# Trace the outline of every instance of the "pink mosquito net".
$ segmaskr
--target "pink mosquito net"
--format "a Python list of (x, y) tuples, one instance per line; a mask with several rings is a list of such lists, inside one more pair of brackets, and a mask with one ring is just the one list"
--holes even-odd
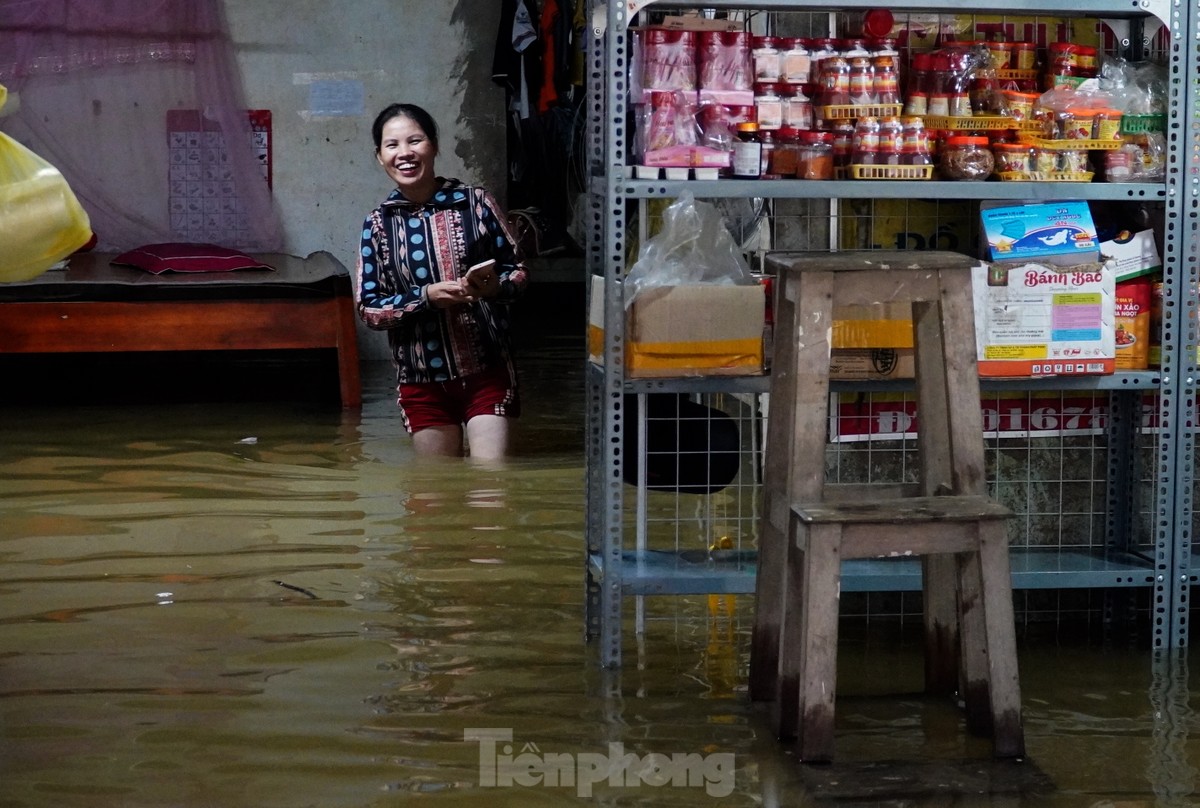
[(101, 249), (121, 251), (151, 242), (208, 241), (247, 250), (276, 251), (282, 244), (282, 226), (265, 177), (260, 119), (252, 120), (245, 103), (240, 74), (224, 19), (222, 0), (0, 0), (0, 81), (14, 97), (0, 114), (0, 128), (60, 169), (89, 215)]

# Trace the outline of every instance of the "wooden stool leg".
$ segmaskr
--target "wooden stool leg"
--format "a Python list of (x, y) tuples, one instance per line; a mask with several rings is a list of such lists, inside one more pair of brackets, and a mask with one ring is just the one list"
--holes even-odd
[(799, 759), (806, 762), (830, 762), (833, 757), (835, 712), (842, 525), (838, 524), (820, 524), (808, 526), (808, 543), (804, 553), (802, 598), (798, 605), (801, 610), (803, 638), (801, 642), (797, 737), (797, 751)]
[(805, 559), (809, 542), (809, 532), (807, 526), (793, 518), (786, 546), (787, 554), (784, 566), (783, 608), (780, 617), (778, 671), (771, 709), (772, 725), (776, 735), (781, 740), (795, 739), (800, 713), (800, 686), (805, 649), (804, 636)]
[(790, 551), (787, 546), (791, 503), (788, 487), (792, 420), (789, 416), (794, 406), (796, 382), (794, 341), (783, 336), (794, 332), (795, 307), (786, 290), (787, 277), (777, 279), (775, 314), (778, 337), (775, 341), (772, 363), (773, 372), (764, 455), (763, 515), (760, 521), (755, 593), (755, 620), (752, 636), (748, 688), (751, 701), (769, 701), (775, 698), (778, 687), (777, 677), (780, 660), (780, 641), (783, 617), (786, 609), (784, 574)]
[(980, 523), (979, 553), (978, 559), (985, 617), (985, 626), (995, 757), (1019, 757), (1025, 754), (1020, 697), (1019, 677), (1008, 541), (1005, 524), (1000, 520)]
[(782, 613), (789, 605), (783, 601), (783, 572), (789, 552), (784, 545), (790, 528), (792, 502), (819, 501), (824, 484), (824, 457), (828, 407), (829, 328), (832, 321), (833, 274), (829, 273), (810, 273), (790, 281), (781, 278), (776, 288), (776, 333), (764, 476), (764, 504), (756, 579), (756, 613), (752, 639), (749, 688), (751, 700), (771, 700), (778, 689)]
[(947, 554), (931, 554), (922, 557), (925, 691), (929, 693), (952, 694), (959, 689), (959, 665), (960, 629), (958, 623), (957, 571), (952, 556)]
[(962, 693), (968, 731), (977, 735), (992, 735), (994, 730), (991, 697), (988, 638), (986, 628), (986, 598), (983, 588), (979, 552), (966, 552), (955, 555), (952, 560), (957, 561), (958, 603), (961, 633)]

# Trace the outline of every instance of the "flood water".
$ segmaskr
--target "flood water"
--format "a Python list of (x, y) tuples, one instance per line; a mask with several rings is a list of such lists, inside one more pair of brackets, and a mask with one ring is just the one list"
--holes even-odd
[[(1020, 632), (1019, 643), (1028, 758), (1020, 763), (992, 763), (987, 742), (966, 736), (954, 705), (921, 695), (919, 630), (864, 626), (843, 632), (835, 764), (801, 767), (770, 734), (764, 714), (745, 697), (751, 598), (662, 598), (649, 601), (645, 635), (628, 630), (624, 668), (603, 672), (583, 636), (583, 354), (574, 340), (549, 341), (523, 355), (526, 408), (514, 458), (502, 468), (414, 458), (396, 415), (387, 363), (367, 363), (361, 413), (302, 396), (159, 395), (155, 366), (139, 385), (96, 364), (62, 371), (53, 397), (23, 396), (0, 405), (0, 808), (243, 808), (333, 808), (414, 804), (465, 806), (647, 805), (652, 806), (1038, 806), (1105, 808), (1196, 805), (1200, 750), (1197, 699), (1188, 688), (1189, 655), (1154, 656), (1143, 633), (1119, 640), (1071, 630)], [(649, 774), (591, 784), (589, 774), (614, 748), (643, 762), (658, 762), (665, 785)], [(519, 755), (522, 763), (552, 775), (515, 777), (502, 764)], [(16, 375), (6, 384), (44, 384), (31, 374)]]

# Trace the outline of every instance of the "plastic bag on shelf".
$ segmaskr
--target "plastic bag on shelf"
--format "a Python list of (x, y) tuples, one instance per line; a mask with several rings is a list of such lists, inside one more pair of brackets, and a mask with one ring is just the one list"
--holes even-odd
[(734, 241), (716, 207), (709, 203), (696, 200), (691, 192), (685, 191), (664, 211), (662, 229), (643, 244), (636, 261), (626, 275), (626, 308), (630, 307), (643, 288), (703, 283), (752, 285), (757, 283), (741, 250)]
[[(56, 168), (6, 134), (0, 132), (0, 246), (0, 282), (12, 282), (32, 279), (86, 244), (92, 237), (90, 220), (62, 175)], [(0, 108), (8, 92), (0, 84)]]

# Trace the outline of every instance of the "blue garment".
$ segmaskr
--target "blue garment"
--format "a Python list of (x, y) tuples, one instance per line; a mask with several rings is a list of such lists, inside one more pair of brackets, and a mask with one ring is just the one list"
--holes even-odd
[[(513, 379), (509, 331), (509, 305), (520, 297), (527, 283), (528, 273), (508, 228), (506, 218), (493, 196), (486, 189), (439, 177), (439, 189), (427, 203), (411, 203), (396, 189), (364, 221), (355, 277), (356, 308), (367, 327), (386, 331), (397, 371), (397, 384), (442, 382), (501, 366), (507, 367)], [(429, 284), (460, 279), (471, 265), (494, 258), (500, 286), (499, 295), (464, 306), (441, 310), (428, 304), (424, 290)]]

